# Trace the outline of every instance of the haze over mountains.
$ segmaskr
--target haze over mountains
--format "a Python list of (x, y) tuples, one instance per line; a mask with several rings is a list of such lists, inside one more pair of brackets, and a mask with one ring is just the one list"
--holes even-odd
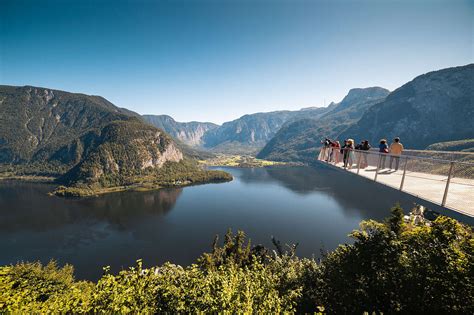
[(236, 154), (243, 153), (257, 153), (276, 133), (285, 123), (299, 119), (309, 115), (313, 117), (318, 117), (328, 110), (323, 107), (321, 108), (308, 108), (295, 111), (278, 111), (262, 113), (248, 114), (230, 122), (226, 122), (220, 126), (210, 123), (201, 123), (197, 122), (181, 123), (174, 121), (170, 116), (164, 115), (144, 115), (145, 120), (156, 127), (161, 128), (176, 138), (191, 146), (199, 146), (203, 149), (215, 152), (220, 152)]
[(280, 111), (245, 115), (240, 118), (209, 130), (201, 135), (200, 148), (217, 152), (234, 153), (251, 153), (260, 158), (281, 161), (309, 161), (313, 159), (322, 140), (327, 137), (340, 139), (353, 138), (357, 141), (367, 139), (373, 144), (377, 144), (379, 139), (400, 136), (406, 148), (423, 149), (429, 145), (438, 142), (474, 138), (474, 129), (472, 121), (474, 106), (474, 63), (464, 66), (449, 68), (431, 72), (418, 77), (392, 92), (380, 87), (362, 88), (351, 89), (341, 103), (331, 103), (328, 107), (310, 108), (297, 111)]

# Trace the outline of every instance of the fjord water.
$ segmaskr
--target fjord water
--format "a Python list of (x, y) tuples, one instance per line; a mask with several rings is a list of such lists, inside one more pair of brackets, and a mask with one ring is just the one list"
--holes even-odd
[(362, 219), (381, 219), (389, 215), (389, 208), (397, 201), (407, 208), (411, 207), (415, 199), (409, 196), (360, 178), (331, 169), (314, 167), (281, 167), (246, 169), (224, 168), (235, 176), (232, 182), (146, 192), (125, 192), (84, 199), (65, 199), (46, 195), (55, 186), (43, 184), (5, 181), (0, 183), (0, 266), (21, 261), (48, 261), (53, 258), (60, 264), (69, 263), (75, 265), (76, 278), (96, 280), (102, 273), (102, 267), (108, 265), (115, 271), (134, 265), (136, 259), (142, 258), (147, 266), (160, 264), (166, 261), (186, 265), (194, 262), (201, 253), (210, 250), (214, 235), (219, 234), (222, 240), (227, 228), (244, 230), (251, 239), (253, 244), (261, 244), (271, 247), (272, 235), (283, 243), (299, 243), (297, 253), (301, 256), (319, 256), (320, 249), (331, 250), (339, 244), (350, 242), (347, 234), (358, 226)]

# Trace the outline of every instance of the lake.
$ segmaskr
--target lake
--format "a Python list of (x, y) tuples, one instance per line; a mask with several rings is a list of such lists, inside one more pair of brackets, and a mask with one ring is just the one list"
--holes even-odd
[(61, 264), (70, 263), (74, 265), (76, 278), (96, 280), (102, 273), (102, 267), (108, 265), (115, 271), (134, 265), (136, 260), (142, 257), (145, 266), (157, 265), (167, 261), (184, 265), (192, 263), (203, 251), (210, 251), (215, 234), (219, 234), (222, 239), (228, 228), (245, 231), (254, 244), (261, 244), (271, 247), (272, 235), (284, 244), (299, 243), (297, 254), (305, 257), (319, 256), (320, 249), (331, 250), (341, 243), (351, 242), (347, 235), (364, 219), (382, 219), (389, 215), (389, 209), (397, 200), (408, 210), (417, 199), (365, 179), (321, 166), (308, 167), (279, 167), (248, 169), (221, 168), (233, 174), (235, 180), (227, 183), (211, 184), (146, 192), (131, 192), (115, 193), (87, 199), (66, 199), (46, 195), (55, 186), (44, 184), (8, 181), (0, 182), (0, 265), (23, 261), (48, 261), (53, 258)]

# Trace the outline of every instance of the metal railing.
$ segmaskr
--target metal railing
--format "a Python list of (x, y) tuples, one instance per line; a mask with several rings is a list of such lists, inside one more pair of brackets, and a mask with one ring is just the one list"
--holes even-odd
[(395, 155), (387, 153), (382, 153), (372, 150), (368, 151), (330, 147), (322, 147), (318, 159), (356, 174), (427, 200), (442, 206), (474, 217), (474, 154), (470, 153), (465, 154), (448, 152), (449, 155), (457, 154), (458, 159), (454, 160), (442, 159), (443, 155), (436, 151), (407, 150), (401, 155)]

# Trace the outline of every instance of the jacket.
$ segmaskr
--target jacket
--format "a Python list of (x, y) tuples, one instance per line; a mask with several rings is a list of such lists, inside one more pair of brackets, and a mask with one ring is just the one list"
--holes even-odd
[(402, 144), (401, 143), (393, 142), (390, 146), (390, 153), (394, 155), (401, 155), (401, 154), (403, 150), (404, 149)]

